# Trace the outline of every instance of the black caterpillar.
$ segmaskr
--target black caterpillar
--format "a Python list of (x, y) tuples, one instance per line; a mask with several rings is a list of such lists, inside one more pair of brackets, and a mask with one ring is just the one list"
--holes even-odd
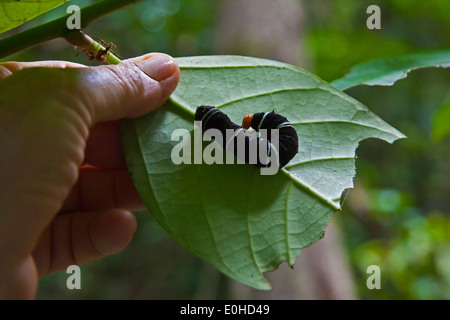
[[(195, 116), (195, 121), (202, 121), (202, 130), (217, 129), (222, 133), (223, 137), (227, 137), (226, 132), (227, 129), (232, 129), (235, 133), (229, 138), (225, 138), (221, 146), (225, 149), (233, 152), (237, 158), (247, 163), (251, 163), (260, 168), (272, 166), (273, 165), (270, 160), (272, 155), (277, 161), (276, 168), (282, 168), (298, 153), (298, 136), (296, 130), (285, 117), (274, 112), (247, 114), (244, 116), (242, 126), (233, 123), (227, 115), (218, 109), (212, 106), (199, 106), (196, 111)], [(240, 157), (238, 151), (238, 143), (236, 143), (241, 137), (245, 142), (245, 157)], [(267, 134), (266, 137), (258, 137), (256, 134), (248, 133), (243, 129), (248, 129), (251, 127), (258, 132), (262, 129), (266, 129)], [(271, 129), (278, 129), (278, 148), (275, 148), (271, 141), (272, 137)], [(261, 157), (260, 152), (261, 147), (265, 155)], [(252, 144), (258, 147), (250, 150)], [(231, 142), (233, 142), (233, 148), (229, 147)]]

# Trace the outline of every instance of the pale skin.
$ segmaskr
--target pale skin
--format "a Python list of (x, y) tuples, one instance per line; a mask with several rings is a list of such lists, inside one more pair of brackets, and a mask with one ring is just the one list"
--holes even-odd
[(171, 57), (161, 54), (149, 54), (127, 60), (115, 66), (87, 67), (83, 65), (59, 61), (43, 61), (30, 63), (10, 62), (0, 63), (0, 299), (31, 299), (35, 297), (38, 281), (43, 276), (64, 270), (71, 264), (81, 265), (120, 251), (128, 245), (137, 227), (136, 221), (132, 212), (145, 209), (130, 178), (123, 155), (118, 120), (125, 118), (135, 118), (151, 112), (162, 105), (174, 90), (179, 80), (179, 68)]

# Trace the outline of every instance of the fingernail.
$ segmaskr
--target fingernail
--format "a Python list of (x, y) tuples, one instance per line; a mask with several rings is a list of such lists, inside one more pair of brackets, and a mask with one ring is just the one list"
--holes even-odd
[(144, 56), (142, 61), (136, 62), (137, 66), (145, 73), (154, 80), (161, 81), (165, 79), (174, 74), (178, 67), (174, 59), (169, 56), (162, 54), (157, 54), (150, 56)]

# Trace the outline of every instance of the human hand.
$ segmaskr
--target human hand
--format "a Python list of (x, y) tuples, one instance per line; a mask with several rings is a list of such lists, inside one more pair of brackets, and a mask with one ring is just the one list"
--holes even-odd
[[(122, 151), (118, 120), (124, 118), (135, 118), (152, 111), (162, 105), (176, 87), (179, 79), (179, 70), (175, 61), (165, 54), (149, 54), (124, 61), (118, 65), (92, 67), (60, 61), (47, 61), (28, 63), (8, 62), (0, 64), (0, 298), (13, 299), (33, 298), (36, 292), (38, 279), (45, 275), (67, 269), (67, 265), (80, 265), (119, 251), (127, 246), (136, 229), (136, 221), (131, 211), (144, 209), (128, 173)], [(81, 167), (87, 163), (91, 167)]]

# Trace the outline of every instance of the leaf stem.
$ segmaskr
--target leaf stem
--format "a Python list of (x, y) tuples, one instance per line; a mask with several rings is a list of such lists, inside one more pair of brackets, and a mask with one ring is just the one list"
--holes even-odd
[(169, 100), (182, 110), (189, 114), (189, 115), (194, 116), (195, 116), (195, 110), (190, 109), (187, 105), (189, 105), (180, 99), (181, 98), (173, 99), (174, 95), (171, 95), (169, 99)]
[[(69, 30), (66, 23), (71, 14), (69, 14), (62, 17), (9, 37), (4, 39), (0, 40), (0, 59), (46, 41), (58, 38), (66, 38), (71, 32), (79, 32), (79, 30)], [(142, 0), (103, 0), (88, 6), (81, 9), (81, 28), (84, 28), (94, 21), (105, 16), (134, 3), (141, 1)]]

